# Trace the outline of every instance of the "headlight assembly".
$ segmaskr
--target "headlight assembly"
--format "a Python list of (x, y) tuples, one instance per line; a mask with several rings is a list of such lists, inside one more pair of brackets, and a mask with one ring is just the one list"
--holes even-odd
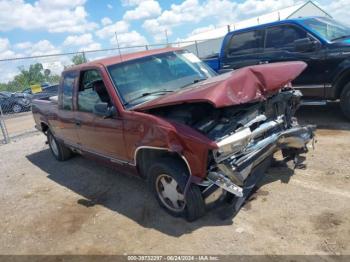
[(251, 138), (251, 134), (250, 128), (247, 128), (247, 127), (225, 138), (219, 142), (217, 143), (218, 147), (218, 149), (213, 151), (216, 162), (219, 162), (225, 159), (231, 155), (239, 152), (243, 150), (248, 144)]

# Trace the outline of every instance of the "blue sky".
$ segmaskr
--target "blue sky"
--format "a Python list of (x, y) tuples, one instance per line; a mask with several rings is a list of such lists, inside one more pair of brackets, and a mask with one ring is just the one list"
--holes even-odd
[[(170, 1), (164, 0), (0, 0), (0, 59), (16, 57), (31, 56), (115, 47), (115, 32), (117, 32), (119, 41), (121, 46), (144, 45), (154, 43), (165, 43), (165, 29), (170, 42), (188, 38), (195, 33), (236, 22), (297, 4), (306, 1), (296, 0), (175, 0)], [(319, 0), (319, 4), (334, 17), (347, 22), (347, 17), (350, 10), (350, 0)], [(9, 68), (0, 63), (0, 68), (3, 72), (1, 82), (5, 79), (10, 79), (16, 72), (11, 68), (18, 68), (17, 64)]]

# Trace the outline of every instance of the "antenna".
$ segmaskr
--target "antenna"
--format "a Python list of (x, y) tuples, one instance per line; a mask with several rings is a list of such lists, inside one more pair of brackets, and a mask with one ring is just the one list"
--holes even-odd
[(118, 38), (116, 31), (115, 33), (116, 39), (118, 51), (119, 51), (119, 56), (121, 61), (123, 61), (120, 48)]

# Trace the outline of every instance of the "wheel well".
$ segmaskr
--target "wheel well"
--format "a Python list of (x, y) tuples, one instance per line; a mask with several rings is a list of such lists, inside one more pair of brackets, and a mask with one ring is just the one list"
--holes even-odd
[(160, 149), (143, 148), (137, 151), (137, 154), (135, 158), (136, 164), (137, 169), (141, 176), (145, 178), (147, 177), (147, 173), (151, 165), (158, 160), (165, 157), (170, 157), (172, 158), (180, 164), (184, 165), (184, 166), (188, 171), (190, 175), (190, 172), (189, 167), (185, 161), (178, 153)]
[(336, 83), (335, 85), (336, 89), (335, 97), (338, 98), (340, 97), (342, 91), (346, 84), (350, 82), (350, 70), (344, 72)]
[(43, 122), (41, 122), (41, 127), (42, 133), (43, 131), (46, 135), (46, 131), (47, 132), (49, 128), (47, 124)]

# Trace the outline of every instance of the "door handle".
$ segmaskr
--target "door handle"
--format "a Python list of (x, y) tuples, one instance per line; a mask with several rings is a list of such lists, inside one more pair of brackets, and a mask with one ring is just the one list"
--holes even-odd
[(268, 61), (259, 61), (259, 64), (268, 64), (270, 62)]
[(80, 121), (76, 121), (78, 122), (75, 122), (75, 125), (79, 127), (81, 126), (81, 122)]

